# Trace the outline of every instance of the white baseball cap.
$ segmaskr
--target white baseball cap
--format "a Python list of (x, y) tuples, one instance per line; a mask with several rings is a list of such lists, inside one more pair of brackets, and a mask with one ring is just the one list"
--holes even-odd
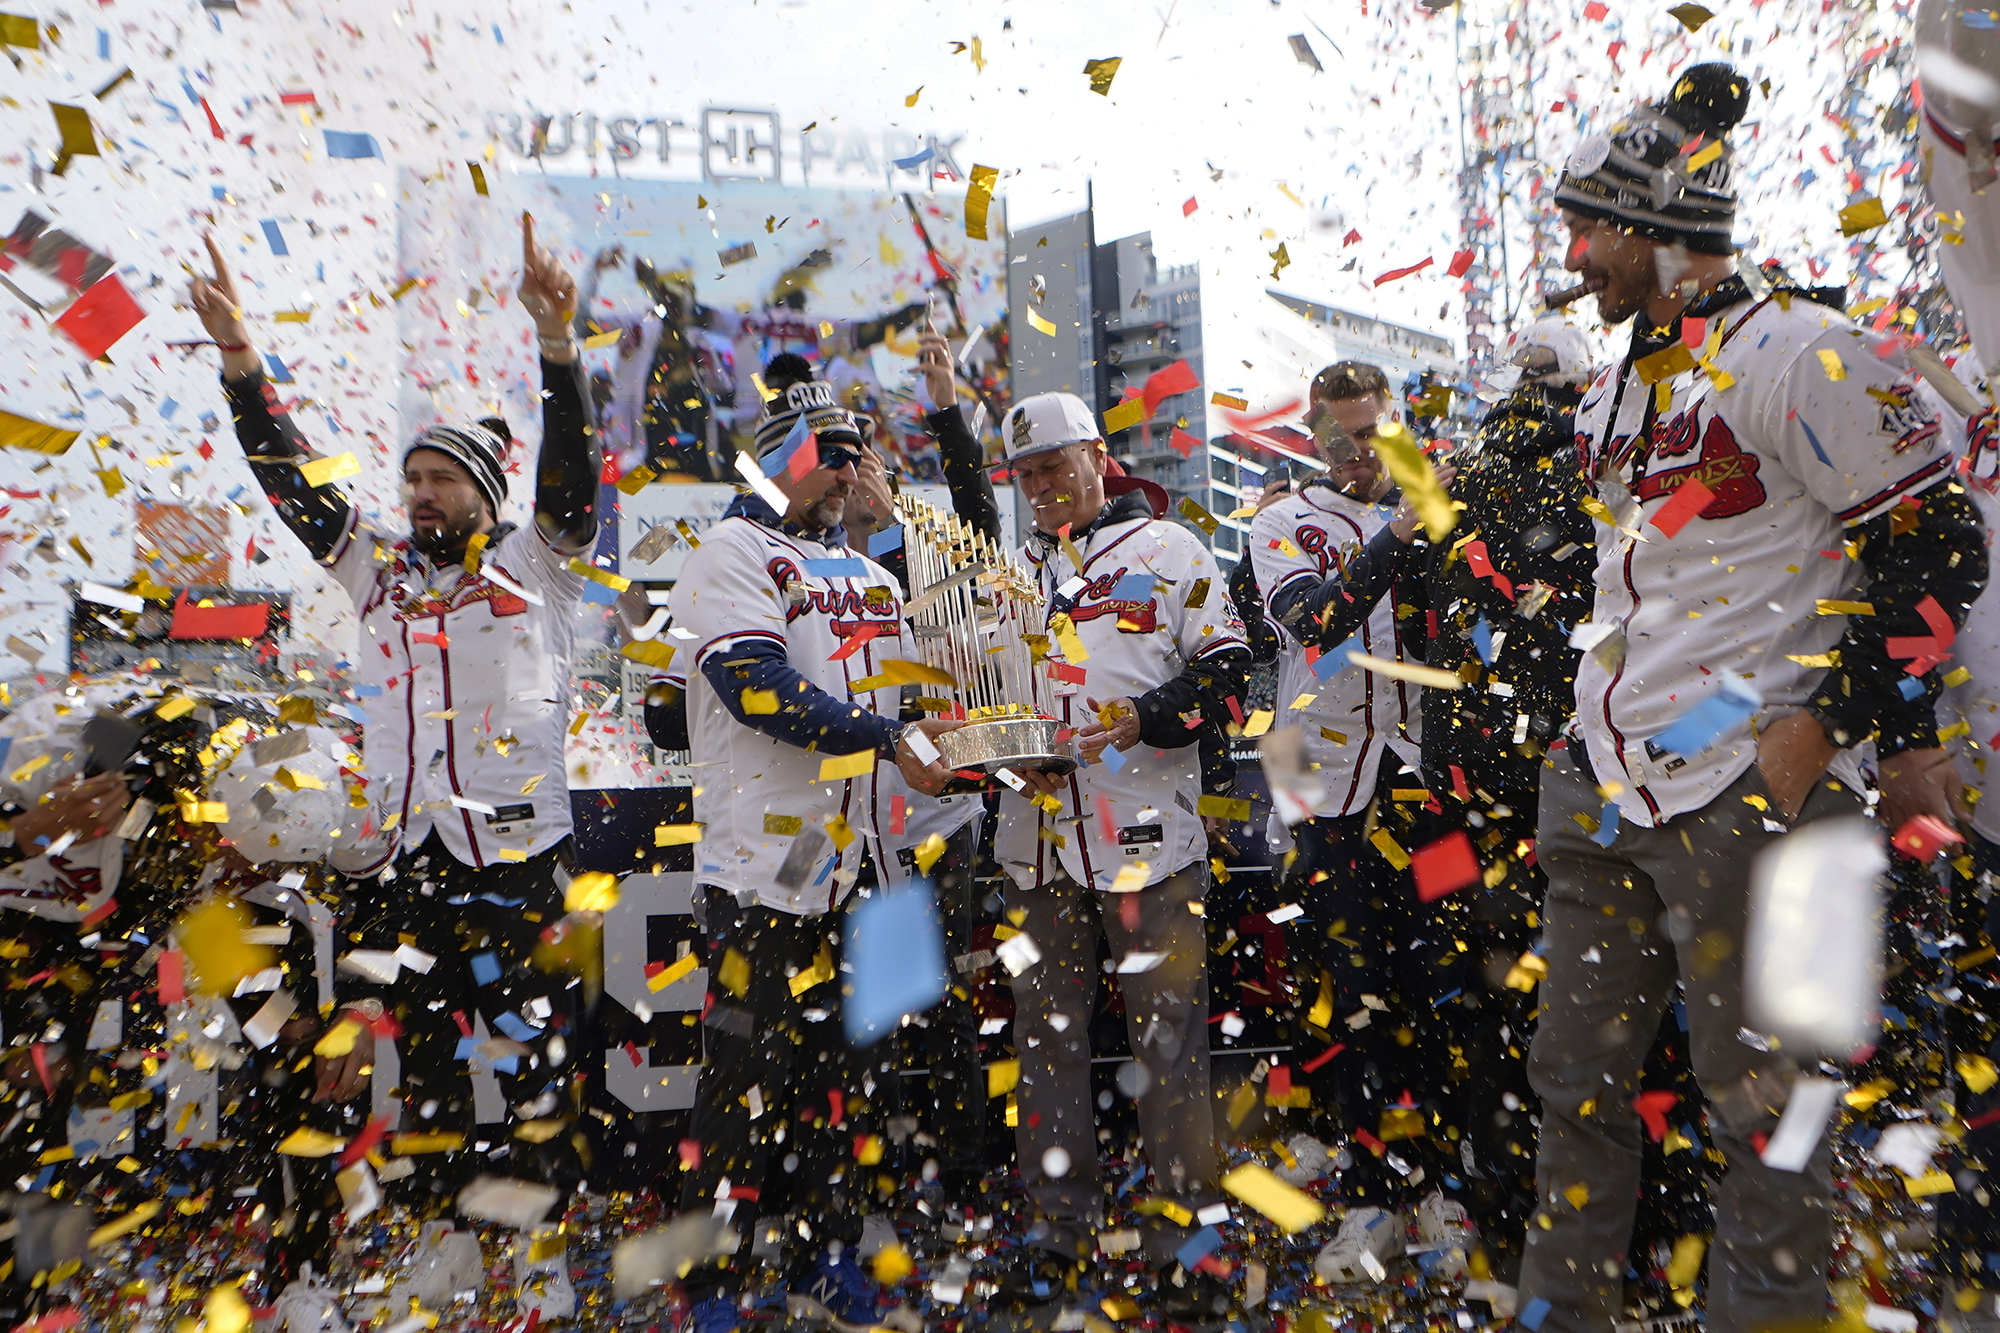
[(1029, 397), (1016, 404), (1007, 414), (1002, 424), (1002, 436), (1007, 462), (1057, 449), (1073, 443), (1103, 440), (1103, 435), (1090, 408), (1076, 395), (1063, 392), (1051, 392)]
[(1581, 386), (1592, 378), (1591, 353), (1583, 331), (1554, 315), (1541, 318), (1511, 334), (1507, 342), (1506, 367), (1491, 377), (1493, 386), (1509, 392), (1527, 378), (1558, 381)]

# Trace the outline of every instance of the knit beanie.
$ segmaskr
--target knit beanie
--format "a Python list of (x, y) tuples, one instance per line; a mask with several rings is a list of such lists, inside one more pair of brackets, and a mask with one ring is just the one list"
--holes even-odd
[[(500, 514), (508, 489), (502, 461), (507, 441), (491, 425), (483, 423), (454, 426), (435, 425), (427, 428), (406, 449), (403, 462), (407, 466), (410, 455), (420, 449), (431, 449), (448, 455), (464, 466), (496, 517)], [(504, 431), (504, 423), (489, 418)]]
[(1732, 187), (1733, 155), (1724, 138), (1742, 118), (1749, 104), (1749, 81), (1730, 64), (1717, 62), (1692, 66), (1680, 76), (1666, 102), (1640, 107), (1609, 132), (1586, 136), (1570, 157), (1555, 195), (1557, 206), (1583, 216), (1616, 223), (1646, 238), (1708, 254), (1729, 255), (1737, 197)]

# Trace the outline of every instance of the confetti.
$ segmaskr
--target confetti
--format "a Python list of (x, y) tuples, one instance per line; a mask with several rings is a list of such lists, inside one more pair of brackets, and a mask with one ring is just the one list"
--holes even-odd
[(1122, 58), (1114, 57), (1106, 59), (1093, 59), (1086, 62), (1083, 71), (1088, 77), (1091, 91), (1100, 95), (1108, 96), (1112, 82), (1122, 62)]
[(998, 177), (997, 169), (976, 164), (970, 169), (965, 207), (965, 232), (970, 239), (988, 240), (988, 215)]
[(1224, 1190), (1270, 1219), (1287, 1233), (1294, 1233), (1316, 1224), (1324, 1215), (1325, 1209), (1310, 1196), (1281, 1180), (1265, 1167), (1252, 1163), (1236, 1167), (1225, 1175), (1220, 1182)]

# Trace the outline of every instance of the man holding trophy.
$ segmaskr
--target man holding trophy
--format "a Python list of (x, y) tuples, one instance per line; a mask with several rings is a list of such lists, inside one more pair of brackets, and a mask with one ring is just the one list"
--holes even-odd
[[(1072, 736), (1083, 763), (1073, 772), (1007, 769), (995, 853), (1010, 877), (1007, 918), (1017, 932), (1000, 949), (1015, 995), (1019, 1070), (1016, 1131), (1021, 1171), (1035, 1215), (1024, 1260), (1003, 1277), (1003, 1293), (1025, 1300), (1061, 1298), (1073, 1265), (1089, 1257), (1103, 1198), (1093, 1117), (1088, 1025), (1095, 1006), (1097, 940), (1108, 936), (1135, 1059), (1118, 1073), (1120, 1091), (1136, 1099), (1151, 1173), (1147, 1192), (1170, 1203), (1145, 1245), (1153, 1266), (1170, 1273), (1200, 1210), (1217, 1200), (1202, 907), (1208, 881), (1196, 741), (1207, 709), (1228, 717), (1228, 701), (1243, 698), (1252, 657), (1214, 556), (1182, 527), (1163, 520), (1137, 481), (1107, 475), (1107, 447), (1088, 407), (1072, 394), (1050, 393), (1025, 399), (1002, 425), (1007, 457), (1035, 525), (1022, 554), (1045, 609), (1046, 658), (1036, 675), (1043, 704)], [(1208, 1280), (1177, 1273), (1159, 1289), (1171, 1302), (1200, 1304)]]

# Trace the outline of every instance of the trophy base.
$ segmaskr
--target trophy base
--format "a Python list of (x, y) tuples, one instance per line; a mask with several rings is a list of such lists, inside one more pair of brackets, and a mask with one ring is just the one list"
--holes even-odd
[(945, 767), (955, 770), (971, 770), (991, 775), (1001, 768), (1037, 770), (1064, 776), (1079, 766), (1073, 740), (1058, 741), (1054, 738), (1063, 725), (1051, 718), (1029, 716), (977, 720), (935, 738)]

